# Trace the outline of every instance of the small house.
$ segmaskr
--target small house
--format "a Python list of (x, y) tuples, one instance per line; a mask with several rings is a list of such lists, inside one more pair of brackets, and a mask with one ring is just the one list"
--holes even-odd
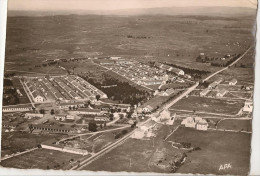
[(209, 91), (210, 93), (210, 89), (208, 88), (204, 89), (204, 90), (200, 92), (200, 96), (202, 96), (202, 97), (207, 95), (208, 93)]
[(215, 89), (216, 88), (218, 84), (215, 82), (211, 83), (208, 87), (210, 89)]
[(65, 121), (66, 119), (66, 115), (55, 115), (54, 118), (55, 120), (60, 121)]
[(252, 112), (253, 110), (253, 101), (252, 100), (249, 100), (245, 101), (245, 103), (243, 109), (244, 112)]
[(217, 83), (215, 84), (220, 84), (223, 80), (223, 78), (219, 78), (213, 82)]
[(146, 113), (150, 112), (154, 109), (149, 105), (147, 105), (147, 106), (143, 108), (143, 112)]
[(196, 124), (196, 128), (197, 130), (201, 130), (206, 131), (208, 128), (208, 124), (206, 120), (204, 119), (199, 120)]
[(222, 89), (218, 91), (216, 95), (218, 97), (223, 97), (227, 92), (227, 90), (223, 89)]
[(237, 80), (236, 79), (232, 79), (229, 83), (229, 85), (236, 85), (237, 84)]
[(186, 127), (193, 128), (195, 128), (196, 123), (195, 122), (194, 118), (190, 117), (188, 117), (182, 121), (181, 124), (182, 125)]

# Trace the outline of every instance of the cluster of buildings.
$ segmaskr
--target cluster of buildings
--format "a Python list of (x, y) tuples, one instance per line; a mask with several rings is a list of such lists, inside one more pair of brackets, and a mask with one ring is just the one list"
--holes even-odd
[[(223, 80), (224, 79), (220, 78), (218, 79), (212, 83), (211, 84), (210, 83), (208, 87), (200, 92), (200, 96), (202, 97), (207, 95), (210, 91), (216, 88)], [(228, 94), (228, 90), (224, 89), (219, 89), (218, 91), (217, 89), (216, 97), (223, 97), (227, 92)], [(228, 84), (231, 85), (235, 85), (237, 84), (237, 80), (235, 79), (231, 79), (233, 80), (230, 80)]]
[(171, 66), (159, 63), (155, 63), (155, 67), (156, 66), (161, 69), (165, 71), (173, 72), (178, 75), (183, 75), (181, 76), (185, 75), (184, 71), (180, 69), (173, 67), (171, 67)]
[(30, 104), (18, 104), (20, 105), (15, 105), (3, 106), (2, 108), (2, 112), (21, 112), (32, 111), (33, 109), (32, 105)]
[(52, 77), (32, 78), (24, 78), (23, 82), (27, 91), (32, 98), (35, 103), (40, 103), (48, 101), (55, 101), (59, 100), (60, 101), (83, 100), (90, 100), (95, 101), (97, 95), (99, 95), (101, 99), (103, 98), (107, 98), (107, 95), (83, 79), (77, 76), (71, 75), (69, 76)]
[(199, 117), (188, 117), (184, 119), (181, 123), (182, 126), (190, 128), (194, 128), (198, 130), (201, 130), (206, 131), (208, 128), (208, 124), (206, 120)]
[(122, 59), (115, 60), (113, 59), (105, 59), (107, 60), (100, 61), (99, 64), (106, 68), (115, 72), (131, 80), (137, 84), (142, 85), (152, 85), (161, 84), (169, 79), (169, 77), (165, 71), (166, 70), (154, 67), (151, 67), (145, 64), (132, 60), (131, 61)]
[(154, 93), (154, 95), (163, 96), (169, 96), (176, 91), (172, 88), (168, 88), (170, 89), (166, 89), (165, 91), (160, 91), (156, 90)]

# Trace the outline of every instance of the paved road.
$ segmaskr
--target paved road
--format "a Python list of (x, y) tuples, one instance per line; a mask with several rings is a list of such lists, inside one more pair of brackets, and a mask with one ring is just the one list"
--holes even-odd
[(35, 106), (34, 102), (31, 98), (31, 97), (27, 91), (29, 89), (24, 88), (27, 86), (21, 81), (20, 77), (19, 80), (26, 94), (30, 101), (33, 108), (35, 108)]
[[(120, 145), (124, 143), (137, 129), (134, 130), (123, 137), (114, 143), (108, 146), (97, 153), (96, 153), (92, 156), (88, 158), (82, 162), (78, 165), (71, 168), (73, 170), (80, 170), (85, 167), (89, 164), (97, 159), (115, 148)], [(189, 88), (179, 96), (172, 101), (168, 103), (168, 104), (163, 107), (167, 109), (187, 95), (199, 85), (198, 81), (196, 84)], [(138, 126), (141, 126), (150, 121), (151, 121), (151, 118), (150, 118), (145, 121), (138, 124)]]
[(168, 109), (173, 105), (183, 98), (184, 97), (186, 96), (196, 88), (197, 88), (197, 87), (199, 84), (199, 82), (195, 82), (197, 83), (191, 87), (188, 88), (188, 89), (175, 99), (166, 105), (165, 104), (164, 109)]
[[(80, 170), (85, 167), (92, 162), (118, 146), (124, 143), (136, 130), (136, 129), (134, 130), (123, 137), (114, 143), (108, 146), (97, 153), (94, 154), (94, 155), (80, 163), (80, 165), (75, 166), (70, 169), (75, 170)], [(191, 92), (198, 87), (199, 83), (200, 82), (196, 82), (196, 84), (189, 88), (184, 92), (176, 98), (164, 106), (163, 109), (169, 109), (169, 108), (180, 100)], [(241, 59), (251, 48), (251, 46), (245, 53), (227, 67), (216, 72), (204, 79), (203, 81), (205, 81), (216, 75), (221, 72), (229, 68), (229, 66), (231, 66), (233, 65)], [(151, 118), (149, 118), (141, 124), (139, 124), (139, 126), (151, 121)]]

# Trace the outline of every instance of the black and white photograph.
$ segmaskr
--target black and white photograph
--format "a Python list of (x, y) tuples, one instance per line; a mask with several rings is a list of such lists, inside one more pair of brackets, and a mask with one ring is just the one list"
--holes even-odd
[(4, 65), (2, 94), (1, 159), (0, 168), (27, 170), (39, 169), (43, 171), (87, 171), (93, 173), (104, 171), (111, 174), (122, 172), (126, 174), (201, 174), (224, 175), (249, 175), (250, 171), (251, 146), (254, 104), (255, 74), (257, 0), (8, 0), (6, 29)]

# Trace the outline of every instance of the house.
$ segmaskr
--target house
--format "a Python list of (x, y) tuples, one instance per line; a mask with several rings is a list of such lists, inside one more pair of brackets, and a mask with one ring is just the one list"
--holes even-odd
[(136, 82), (139, 84), (148, 85), (150, 85), (160, 84), (164, 81), (162, 80), (150, 80), (146, 79), (146, 80)]
[(157, 93), (159, 96), (170, 96), (173, 92), (174, 94), (174, 89), (173, 88), (169, 88), (171, 89), (166, 89), (168, 90), (164, 91)]
[(204, 130), (204, 131), (208, 129), (208, 124), (206, 120), (199, 117), (188, 117), (182, 121), (181, 124), (182, 125), (186, 127), (198, 129), (196, 130)]
[(228, 91), (224, 89), (222, 89), (218, 91), (216, 95), (218, 97), (223, 97)]
[(141, 110), (145, 113), (151, 112), (153, 109), (154, 108), (149, 105), (148, 105)]
[(236, 79), (232, 79), (229, 83), (229, 85), (236, 85), (237, 84), (237, 80)]
[(185, 74), (183, 70), (173, 67), (172, 67), (171, 71), (177, 74), (178, 75), (184, 75)]
[(196, 129), (199, 130), (206, 131), (208, 128), (208, 124), (206, 120), (204, 119), (199, 120), (196, 124)]
[(94, 121), (106, 122), (110, 120), (106, 117), (96, 117), (95, 116)]
[(66, 115), (55, 115), (54, 118), (55, 120), (60, 121), (65, 121), (66, 119)]
[(220, 84), (223, 80), (223, 78), (219, 78), (213, 82), (217, 83), (215, 84)]
[(195, 128), (196, 123), (195, 122), (194, 118), (192, 117), (188, 117), (184, 119), (181, 123), (181, 125), (186, 126), (184, 127)]
[(39, 117), (37, 118), (42, 118), (44, 115), (43, 114), (33, 113), (26, 113), (25, 116), (25, 118), (29, 119), (37, 117), (35, 118)]
[(246, 100), (244, 105), (243, 110), (245, 112), (252, 112), (253, 110), (253, 101), (251, 100)]
[(130, 109), (131, 105), (129, 104), (118, 104), (112, 107), (115, 109), (121, 109), (121, 111), (123, 111), (130, 112), (131, 108)]
[(123, 59), (119, 59), (115, 62), (118, 64), (130, 64), (131, 62), (131, 61)]
[(136, 112), (135, 112), (130, 116), (133, 118), (139, 117), (138, 116)]
[(101, 61), (100, 64), (101, 65), (114, 65), (116, 63), (114, 61), (110, 60), (103, 60), (105, 61)]
[(66, 115), (66, 120), (75, 120), (75, 116), (71, 115)]
[(122, 57), (111, 56), (110, 59), (113, 60), (117, 60), (121, 58)]
[(43, 96), (39, 95), (37, 95), (37, 96), (33, 98), (34, 102), (38, 103), (43, 102), (44, 102), (45, 98)]
[(215, 82), (211, 83), (208, 87), (210, 89), (215, 89), (216, 88), (218, 84)]
[(184, 76), (185, 78), (190, 79), (192, 77), (190, 75), (186, 74)]
[(174, 89), (172, 88), (168, 89), (164, 92), (165, 97), (166, 96), (168, 96), (172, 94), (173, 92), (174, 94)]
[(46, 101), (45, 100), (44, 96), (42, 96), (42, 95), (38, 90), (34, 90), (31, 94), (33, 98), (34, 102), (39, 103)]
[(102, 111), (99, 109), (93, 109), (85, 108), (81, 108), (75, 111), (77, 114), (81, 114), (94, 115), (102, 115)]
[(208, 93), (209, 91), (210, 93), (210, 89), (208, 88), (204, 89), (204, 90), (200, 92), (200, 96), (202, 96), (202, 97), (207, 95)]
[(72, 102), (64, 103), (66, 102), (62, 103), (61, 103), (58, 105), (60, 109), (73, 109), (83, 107), (85, 107), (85, 103), (83, 102)]

